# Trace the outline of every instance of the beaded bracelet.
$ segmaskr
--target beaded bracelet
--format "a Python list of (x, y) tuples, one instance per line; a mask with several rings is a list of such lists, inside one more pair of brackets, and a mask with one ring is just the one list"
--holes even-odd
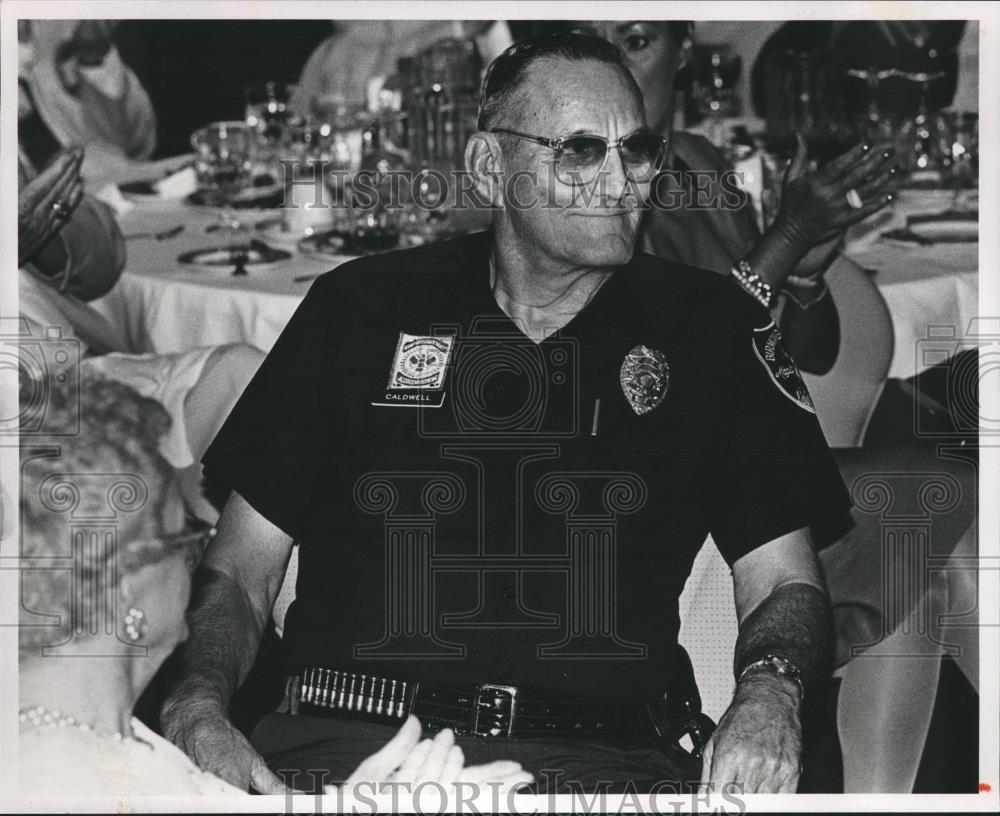
[(753, 272), (752, 268), (746, 259), (741, 259), (736, 266), (732, 268), (732, 275), (739, 285), (766, 308), (770, 308), (774, 295), (774, 291), (771, 285), (762, 279), (757, 273)]

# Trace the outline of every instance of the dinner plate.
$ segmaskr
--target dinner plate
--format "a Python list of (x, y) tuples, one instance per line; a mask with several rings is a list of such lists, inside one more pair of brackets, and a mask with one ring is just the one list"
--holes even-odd
[(306, 256), (322, 260), (328, 260), (341, 257), (346, 254), (350, 254), (346, 248), (348, 241), (343, 233), (336, 231), (327, 231), (308, 236), (299, 240), (297, 246), (299, 251)]
[(939, 213), (911, 215), (907, 220), (906, 226), (882, 233), (881, 239), (912, 245), (923, 245), (928, 246), (937, 244), (972, 243), (978, 242), (979, 232), (978, 211), (947, 211)]
[(286, 250), (269, 246), (259, 241), (253, 241), (248, 244), (234, 244), (188, 251), (178, 256), (178, 261), (183, 264), (202, 268), (229, 269), (237, 267), (242, 255), (244, 258), (242, 266), (247, 269), (263, 269), (274, 265), (290, 258), (292, 254)]
[(958, 243), (977, 242), (979, 235), (978, 212), (943, 213), (934, 215), (913, 215), (908, 220), (908, 230), (921, 239), (935, 243)]
[(276, 209), (282, 202), (284, 193), (283, 184), (269, 184), (262, 186), (255, 186), (246, 188), (224, 205), (220, 205), (210, 202), (206, 199), (207, 192), (203, 190), (197, 190), (187, 196), (185, 201), (196, 206), (216, 208), (224, 207), (237, 210), (254, 209)]
[(348, 235), (340, 231), (334, 230), (319, 233), (302, 239), (298, 244), (299, 251), (306, 256), (324, 260), (339, 259), (347, 256), (354, 257), (390, 251), (400, 247), (400, 235), (396, 232), (370, 232), (365, 235)]
[(255, 230), (260, 240), (270, 245), (290, 249), (294, 249), (303, 236), (301, 232), (289, 230), (282, 216), (266, 218), (256, 223)]

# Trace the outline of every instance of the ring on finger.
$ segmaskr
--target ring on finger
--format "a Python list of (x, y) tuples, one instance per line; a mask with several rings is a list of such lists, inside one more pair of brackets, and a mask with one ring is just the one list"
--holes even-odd
[(60, 219), (68, 218), (71, 213), (71, 210), (68, 204), (62, 200), (58, 200), (52, 204), (52, 209), (56, 217)]
[(856, 189), (852, 188), (846, 193), (846, 199), (849, 206), (853, 209), (858, 210), (863, 208), (864, 203), (860, 195)]

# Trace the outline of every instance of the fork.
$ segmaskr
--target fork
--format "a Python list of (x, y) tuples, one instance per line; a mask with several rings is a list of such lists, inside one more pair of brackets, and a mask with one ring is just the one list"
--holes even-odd
[(159, 232), (134, 233), (125, 236), (126, 240), (133, 239), (142, 239), (147, 238), (159, 241), (170, 239), (180, 234), (186, 227), (182, 224)]

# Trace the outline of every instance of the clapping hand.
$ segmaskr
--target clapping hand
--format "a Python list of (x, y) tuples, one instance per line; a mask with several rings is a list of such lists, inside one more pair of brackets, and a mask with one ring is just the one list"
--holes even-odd
[(786, 173), (782, 190), (781, 206), (773, 226), (789, 245), (803, 255), (814, 247), (836, 237), (849, 227), (881, 209), (891, 202), (893, 193), (902, 181), (901, 169), (892, 162), (895, 151), (888, 145), (858, 145), (815, 172), (807, 172), (808, 158), (807, 145), (801, 134), (797, 134), (798, 143), (796, 153)]
[(29, 179), (26, 174), (19, 174), (18, 213), (18, 262), (19, 266), (29, 261), (44, 248), (70, 217), (83, 198), (83, 189), (80, 173), (83, 156), (83, 148), (74, 148), (58, 155), (46, 169), (33, 179)]
[[(519, 763), (511, 761), (498, 761), (476, 766), (465, 766), (463, 750), (454, 743), (454, 733), (449, 729), (442, 730), (432, 739), (421, 740), (421, 723), (411, 715), (394, 737), (384, 747), (361, 763), (344, 784), (346, 791), (357, 785), (404, 784), (413, 787), (422, 783), (436, 783), (447, 789), (458, 784), (498, 787), (500, 791), (508, 791), (530, 784), (533, 780), (532, 775), (522, 769)], [(336, 789), (328, 786), (327, 793)]]

